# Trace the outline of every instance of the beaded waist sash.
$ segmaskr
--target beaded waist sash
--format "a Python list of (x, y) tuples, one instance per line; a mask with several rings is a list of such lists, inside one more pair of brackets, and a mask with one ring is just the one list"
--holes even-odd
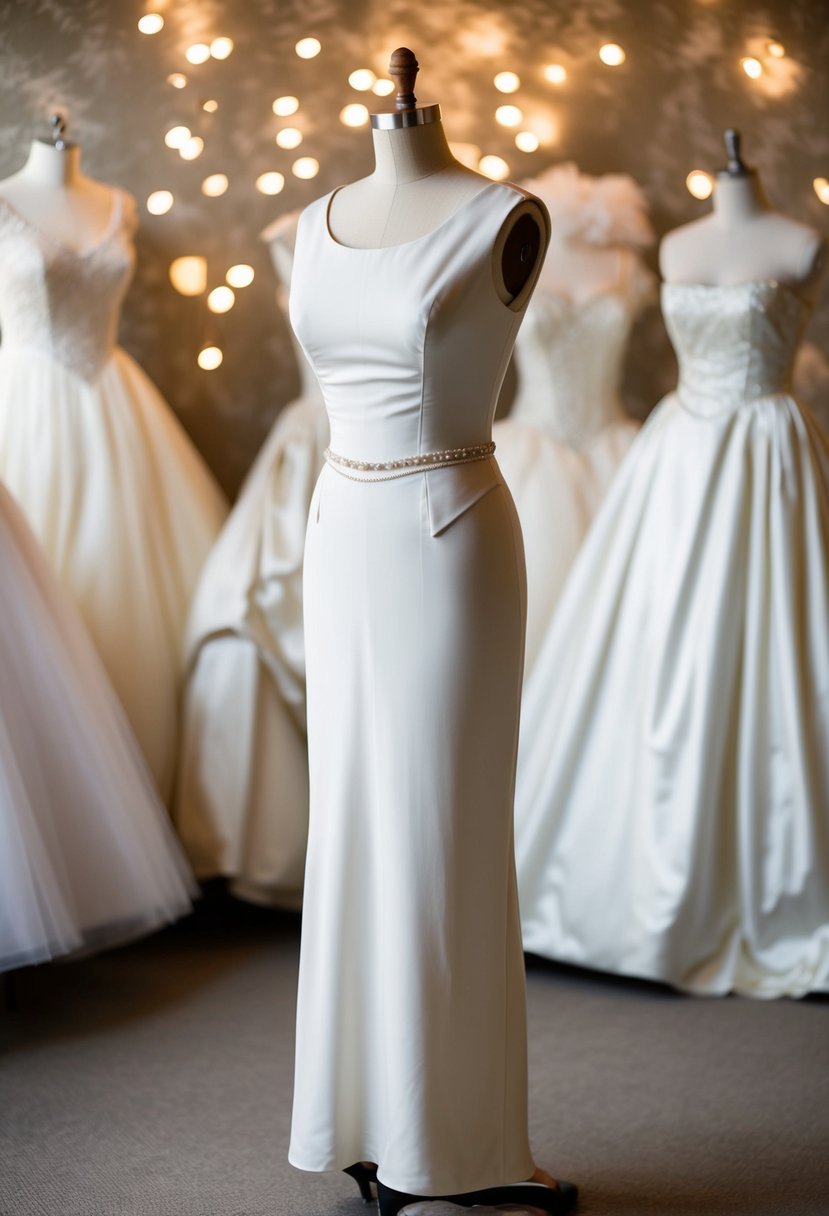
[(360, 461), (341, 456), (326, 448), (324, 455), (329, 465), (344, 477), (359, 481), (385, 481), (419, 472), (448, 467), (485, 459), (493, 455), (496, 445), (490, 442), (379, 462)]

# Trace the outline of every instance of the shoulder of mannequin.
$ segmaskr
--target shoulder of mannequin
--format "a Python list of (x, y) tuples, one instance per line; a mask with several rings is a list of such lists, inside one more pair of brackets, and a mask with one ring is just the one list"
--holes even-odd
[(663, 278), (670, 278), (670, 269), (675, 257), (681, 257), (687, 245), (692, 244), (702, 236), (712, 226), (713, 216), (708, 214), (671, 230), (662, 237), (659, 248), (658, 261)]

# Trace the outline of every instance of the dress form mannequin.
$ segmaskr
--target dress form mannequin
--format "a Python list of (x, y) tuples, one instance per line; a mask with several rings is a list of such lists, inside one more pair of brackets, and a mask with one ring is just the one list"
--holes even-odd
[(52, 141), (40, 138), (33, 139), (26, 162), (20, 170), (0, 182), (0, 195), (28, 222), (51, 238), (57, 239), (79, 252), (96, 244), (106, 233), (113, 214), (113, 192), (109, 187), (84, 174), (81, 169), (81, 149), (77, 143), (63, 139), (65, 124), (60, 115), (52, 115), (55, 136)]
[(725, 142), (729, 156), (728, 167), (718, 173), (711, 214), (673, 231), (663, 240), (660, 252), (661, 270), (666, 281), (724, 285), (754, 280), (778, 280), (799, 288), (807, 296), (814, 291), (823, 266), (825, 242), (817, 231), (774, 211), (766, 196), (757, 171), (745, 165), (740, 157), (740, 133), (730, 129), (725, 132)]
[[(371, 120), (376, 169), (369, 176), (334, 192), (328, 217), (331, 234), (339, 243), (358, 248), (388, 247), (417, 239), (436, 229), (481, 190), (486, 178), (456, 161), (449, 148), (437, 105), (417, 107), (413, 87), (418, 65), (412, 52), (402, 49), (393, 53), (389, 73), (398, 78), (397, 111), (372, 115)], [(493, 253), (496, 288), (506, 304), (519, 295), (544, 254), (546, 225), (538, 205), (529, 199), (515, 209), (498, 238)]]

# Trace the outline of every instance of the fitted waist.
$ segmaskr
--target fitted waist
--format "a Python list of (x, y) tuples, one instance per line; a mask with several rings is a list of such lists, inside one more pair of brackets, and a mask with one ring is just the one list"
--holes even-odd
[(734, 375), (730, 377), (715, 373), (710, 376), (695, 374), (681, 374), (677, 388), (677, 395), (682, 405), (688, 412), (704, 418), (714, 418), (727, 415), (752, 402), (779, 395), (791, 393), (791, 378), (786, 370), (775, 374)]
[(327, 447), (324, 454), (328, 464), (343, 476), (360, 481), (385, 481), (421, 472), (426, 472), (488, 459), (494, 454), (496, 445), (491, 441), (395, 458), (385, 461), (367, 461), (339, 455)]

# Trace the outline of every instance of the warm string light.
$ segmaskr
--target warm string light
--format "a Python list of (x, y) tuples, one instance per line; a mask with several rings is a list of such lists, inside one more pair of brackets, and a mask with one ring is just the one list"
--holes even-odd
[(698, 200), (704, 200), (710, 197), (713, 191), (714, 185), (712, 177), (706, 172), (699, 169), (695, 169), (688, 174), (685, 180), (686, 187), (691, 195)]
[(253, 267), (247, 264), (235, 264), (229, 268), (225, 276), (227, 284), (236, 289), (241, 289), (250, 285), (253, 281), (255, 276)]
[(287, 117), (296, 113), (300, 107), (299, 99), (294, 96), (288, 95), (275, 99), (271, 106), (274, 114), (280, 117)]
[(303, 140), (303, 134), (298, 128), (287, 127), (276, 133), (275, 140), (276, 144), (283, 149), (293, 149), (299, 146)]
[(601, 46), (598, 53), (601, 60), (605, 65), (613, 67), (619, 66), (625, 62), (626, 54), (623, 48), (619, 44), (609, 43)]
[(361, 103), (352, 103), (345, 106), (340, 112), (339, 116), (342, 123), (347, 126), (352, 127), (357, 127), (365, 125), (369, 118), (369, 112), (366, 106)]
[(529, 131), (521, 131), (515, 135), (515, 145), (521, 151), (528, 153), (536, 151), (540, 145), (540, 141), (537, 135)]
[(185, 88), (188, 82), (186, 77), (183, 73), (175, 72), (167, 76), (167, 83), (177, 89), (181, 89)]
[(503, 105), (496, 108), (495, 115), (496, 120), (500, 125), (508, 127), (516, 127), (520, 125), (523, 120), (523, 114), (520, 108), (514, 105)]
[(165, 214), (170, 211), (174, 202), (174, 196), (169, 190), (158, 190), (153, 192), (147, 197), (146, 204), (147, 211), (151, 214), (159, 216)]
[(202, 104), (202, 108), (205, 112), (214, 113), (218, 110), (219, 106), (218, 101), (214, 99), (207, 99)]
[(351, 72), (348, 78), (348, 82), (351, 87), (357, 91), (369, 91), (374, 85), (377, 79), (375, 74), (371, 69), (363, 68)]
[(773, 58), (779, 59), (785, 57), (785, 48), (779, 41), (769, 41), (767, 44), (767, 53)]
[(263, 174), (258, 177), (255, 182), (256, 188), (260, 193), (268, 195), (275, 195), (281, 192), (284, 187), (285, 179), (282, 173), (275, 171), (271, 171)]
[(191, 137), (191, 132), (189, 127), (182, 125), (176, 125), (168, 130), (164, 137), (164, 141), (167, 146), (172, 149), (180, 149)]
[(550, 83), (556, 85), (560, 85), (564, 83), (567, 78), (567, 70), (562, 64), (554, 63), (546, 66), (543, 73), (546, 80)]
[(210, 56), (217, 60), (223, 60), (227, 59), (234, 49), (234, 43), (232, 39), (228, 37), (222, 36), (212, 40), (209, 47)]
[(319, 40), (313, 37), (306, 37), (298, 41), (295, 45), (295, 51), (298, 56), (303, 59), (310, 59), (315, 57), (321, 52), (321, 44)]
[(813, 187), (817, 196), (821, 203), (829, 206), (829, 180), (825, 177), (816, 177), (813, 181)]
[(223, 314), (227, 312), (234, 306), (235, 300), (235, 294), (231, 287), (222, 285), (213, 289), (209, 294), (207, 298), (207, 306), (214, 314)]
[(169, 265), (169, 277), (172, 284), (179, 293), (186, 296), (197, 296), (202, 294), (206, 288), (207, 278), (207, 266), (206, 259), (200, 255), (188, 255), (177, 258)]
[(764, 70), (761, 62), (754, 56), (745, 57), (740, 60), (740, 65), (744, 73), (751, 79), (757, 79), (762, 75)]
[(503, 180), (509, 175), (509, 167), (506, 161), (500, 157), (495, 155), (483, 155), (478, 162), (478, 169), (486, 176), (497, 181)]
[(514, 71), (503, 71), (496, 74), (493, 81), (495, 88), (502, 93), (509, 94), (516, 92), (520, 87), (521, 82), (519, 77)]
[(204, 148), (204, 142), (202, 138), (198, 136), (190, 136), (178, 149), (179, 154), (182, 159), (189, 161), (196, 159), (200, 156)]
[(185, 56), (189, 63), (196, 65), (202, 64), (208, 60), (211, 54), (209, 45), (202, 43), (197, 43), (188, 47), (185, 52)]
[(292, 171), (296, 177), (305, 180), (309, 180), (315, 177), (319, 171), (319, 161), (310, 156), (298, 158), (292, 165)]
[(208, 176), (201, 182), (201, 190), (204, 195), (208, 197), (218, 197), (222, 195), (227, 191), (229, 184), (229, 179), (225, 174), (217, 173)]
[(210, 371), (215, 370), (220, 366), (223, 360), (223, 353), (221, 349), (214, 345), (209, 345), (202, 348), (197, 357), (197, 361), (200, 368)]
[(396, 87), (393, 81), (388, 79), (377, 79), (372, 87), (372, 92), (378, 96), (387, 96), (394, 92)]
[(161, 31), (164, 26), (164, 18), (160, 13), (154, 12), (149, 12), (141, 17), (138, 22), (138, 28), (140, 32), (146, 35), (153, 35)]

